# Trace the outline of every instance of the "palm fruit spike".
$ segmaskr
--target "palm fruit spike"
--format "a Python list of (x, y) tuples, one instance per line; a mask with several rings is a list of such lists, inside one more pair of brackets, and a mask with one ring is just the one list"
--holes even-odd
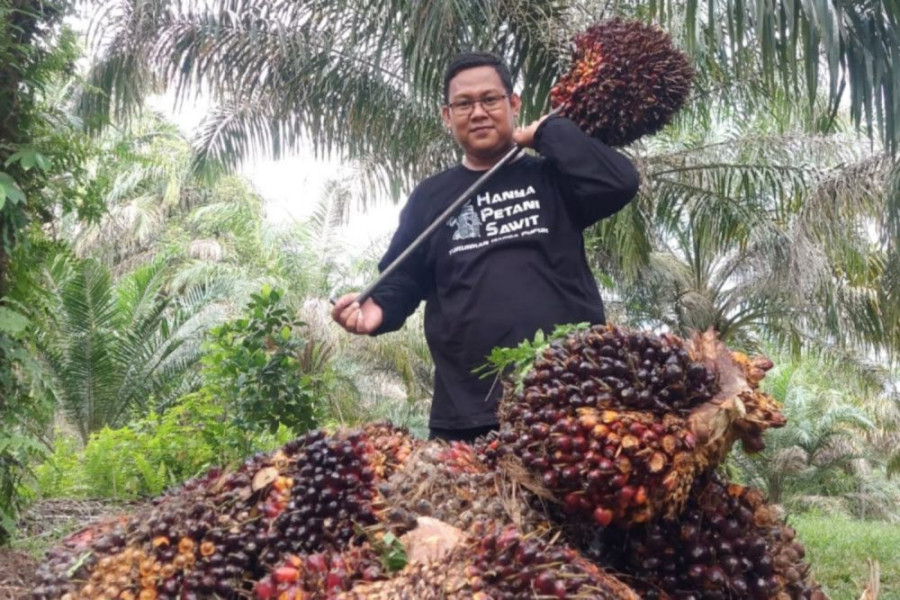
[(583, 559), (571, 547), (552, 545), (536, 537), (523, 536), (513, 528), (498, 527), (494, 524), (485, 524), (482, 530), (473, 530), (473, 536), (459, 545), (438, 562), (414, 562), (389, 581), (358, 585), (349, 592), (338, 596), (341, 600), (372, 599), (463, 599), (578, 598), (635, 600), (639, 597), (627, 586)]
[(421, 445), (392, 477), (377, 486), (381, 497), (379, 519), (394, 527), (411, 527), (417, 517), (432, 517), (465, 531), (479, 520), (492, 520), (515, 525), (523, 531), (534, 531), (546, 526), (546, 517), (532, 506), (530, 497), (503, 471), (490, 468), (476, 454), (474, 447), (460, 442), (445, 443), (431, 440)]
[(766, 504), (760, 491), (727, 482), (714, 472), (696, 482), (684, 512), (677, 521), (664, 520), (621, 534), (620, 568), (643, 586), (642, 596), (651, 600), (663, 596), (662, 591), (674, 597), (690, 596), (703, 600), (721, 598), (823, 600), (827, 597), (809, 577), (809, 567), (802, 560), (805, 549), (795, 538), (795, 532), (782, 522), (773, 506)]
[(624, 146), (646, 135), (655, 133), (664, 127), (684, 104), (689, 94), (693, 71), (685, 54), (673, 46), (670, 37), (658, 27), (639, 22), (615, 18), (595, 25), (575, 37), (570, 69), (551, 90), (551, 107), (564, 106), (561, 114), (572, 119), (586, 133), (612, 146)]
[[(373, 440), (362, 430), (339, 431), (331, 435), (319, 430), (292, 441), (273, 453), (256, 455), (231, 473), (214, 469), (155, 500), (153, 507), (127, 519), (118, 530), (79, 545), (66, 543), (52, 552), (38, 573), (39, 584), (33, 593), (35, 598), (60, 598), (68, 594), (86, 599), (135, 595), (140, 598), (246, 597), (255, 582), (267, 576), (289, 555), (342, 552), (365, 541), (367, 528), (378, 523), (373, 501), (381, 474), (391, 474), (409, 454), (411, 442), (404, 432), (382, 425), (369, 426)], [(89, 559), (77, 562), (89, 550)]]

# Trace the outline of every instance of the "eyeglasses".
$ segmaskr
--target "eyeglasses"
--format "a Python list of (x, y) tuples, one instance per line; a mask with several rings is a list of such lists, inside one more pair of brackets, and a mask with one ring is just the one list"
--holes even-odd
[(502, 107), (502, 101), (509, 96), (505, 94), (488, 96), (476, 100), (467, 99), (445, 104), (455, 115), (462, 116), (468, 116), (473, 112), (476, 104), (480, 104), (485, 111), (490, 112), (496, 111)]

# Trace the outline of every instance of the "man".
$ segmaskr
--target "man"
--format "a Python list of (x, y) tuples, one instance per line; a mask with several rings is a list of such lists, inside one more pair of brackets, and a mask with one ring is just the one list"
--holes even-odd
[(379, 267), (383, 270), (450, 204), (484, 172), (495, 164), (516, 144), (537, 149), (541, 157), (523, 155), (501, 168), (452, 218), (402, 264), (361, 306), (353, 292), (338, 299), (331, 314), (335, 321), (352, 333), (376, 335), (399, 329), (423, 298), (426, 302), (425, 333), (435, 364), (435, 386), (430, 418), (430, 437), (452, 440), (471, 440), (497, 427), (497, 403), (501, 390), (488, 378), (482, 379), (471, 371), (484, 364), (492, 348), (514, 346), (542, 329), (548, 332), (557, 324), (580, 322), (604, 323), (602, 300), (584, 254), (583, 229), (623, 208), (637, 192), (639, 181), (636, 169), (626, 158), (582, 133), (569, 119), (547, 116), (521, 129), (515, 127), (522, 101), (513, 91), (509, 69), (495, 56), (483, 53), (458, 55), (445, 72), (442, 120), (464, 152), (463, 163), (424, 180), (411, 195), (400, 216), (400, 225)]

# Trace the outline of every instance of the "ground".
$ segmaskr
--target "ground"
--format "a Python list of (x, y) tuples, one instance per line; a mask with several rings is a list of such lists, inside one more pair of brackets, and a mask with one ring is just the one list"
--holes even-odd
[(7, 600), (27, 597), (27, 593), (31, 587), (31, 579), (36, 569), (38, 563), (33, 557), (26, 553), (9, 549), (0, 548), (0, 600)]
[(33, 587), (33, 578), (38, 565), (37, 558), (67, 535), (102, 517), (119, 512), (130, 512), (135, 508), (103, 501), (73, 499), (75, 500), (46, 500), (35, 503), (22, 517), (17, 532), (17, 537), (11, 548), (0, 548), (0, 600), (26, 598)]

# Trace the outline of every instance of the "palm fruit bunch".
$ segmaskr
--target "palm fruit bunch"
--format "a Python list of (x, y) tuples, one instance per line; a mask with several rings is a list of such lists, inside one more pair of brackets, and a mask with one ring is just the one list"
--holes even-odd
[(561, 114), (571, 119), (586, 133), (612, 146), (625, 146), (645, 135), (655, 133), (664, 127), (685, 103), (690, 91), (693, 71), (685, 54), (674, 46), (669, 36), (659, 28), (639, 21), (615, 18), (594, 25), (575, 37), (570, 68), (557, 82), (550, 92), (551, 107), (563, 106)]
[(481, 520), (514, 525), (522, 531), (534, 531), (547, 528), (547, 520), (544, 512), (535, 508), (533, 499), (506, 471), (494, 469), (479, 457), (475, 446), (453, 441), (449, 445), (438, 442), (427, 442), (419, 447), (405, 462), (403, 468), (378, 486), (384, 507), (381, 513), (383, 521), (412, 528), (418, 516), (432, 517), (462, 530), (467, 530)]
[(350, 592), (337, 596), (343, 600), (413, 599), (417, 600), (446, 599), (496, 600), (530, 598), (549, 598), (638, 600), (638, 596), (625, 584), (600, 570), (567, 545), (549, 543), (539, 537), (522, 535), (515, 528), (483, 523), (473, 529), (470, 535), (437, 560), (412, 562), (396, 576), (386, 581), (357, 584)]
[(340, 431), (331, 435), (316, 430), (269, 454), (258, 454), (230, 473), (214, 469), (159, 498), (152, 507), (131, 517), (108, 533), (70, 540), (54, 552), (38, 572), (39, 586), (32, 592), (35, 598), (97, 598), (186, 599), (216, 596), (224, 598), (247, 596), (255, 582), (268, 576), (292, 555), (339, 553), (368, 542), (367, 529), (378, 526), (376, 485), (395, 471), (412, 450), (412, 442), (406, 433), (377, 423), (361, 430)]
[[(507, 460), (519, 461), (563, 505), (570, 518), (587, 517), (601, 525), (649, 522), (658, 515), (673, 516), (680, 512), (696, 476), (720, 463), (739, 435), (760, 436), (767, 427), (784, 424), (773, 400), (751, 387), (725, 347), (704, 335), (689, 344), (675, 336), (600, 325), (571, 333), (546, 347), (522, 379), (521, 387), (507, 383), (500, 407), (502, 452)], [(755, 420), (750, 424), (742, 423), (750, 415)]]
[(825, 595), (809, 576), (809, 566), (803, 562), (804, 550), (793, 529), (784, 524), (774, 507), (767, 504), (759, 490), (727, 482), (714, 472), (697, 480), (684, 511), (677, 520), (663, 520), (624, 532), (618, 532), (620, 542), (618, 567), (631, 576), (630, 580), (641, 582), (643, 598), (694, 598), (700, 600), (743, 598), (754, 600), (823, 600)]

